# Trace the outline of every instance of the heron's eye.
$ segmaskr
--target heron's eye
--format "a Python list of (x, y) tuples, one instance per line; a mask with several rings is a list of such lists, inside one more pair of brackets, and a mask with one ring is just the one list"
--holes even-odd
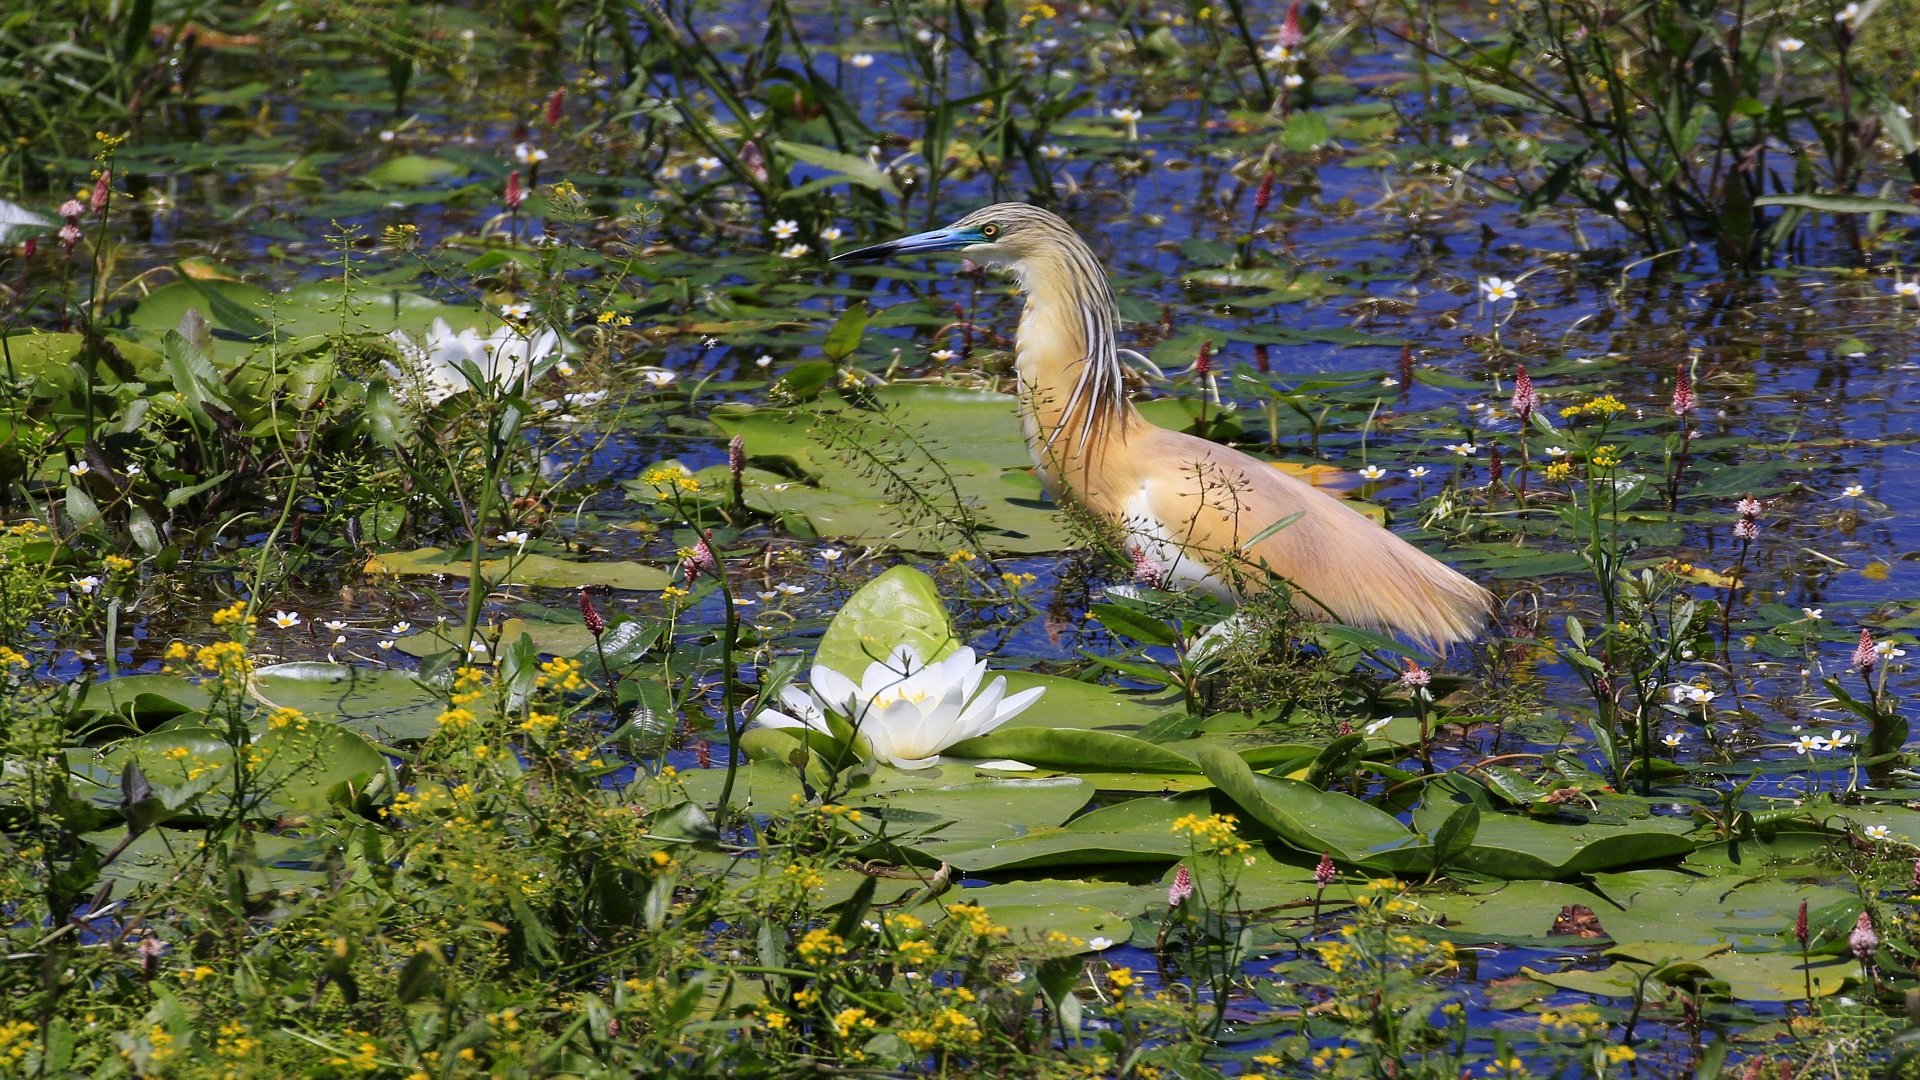
[(996, 238), (1001, 232), (1000, 226), (996, 223), (989, 223), (982, 226), (980, 231), (982, 236), (991, 239)]

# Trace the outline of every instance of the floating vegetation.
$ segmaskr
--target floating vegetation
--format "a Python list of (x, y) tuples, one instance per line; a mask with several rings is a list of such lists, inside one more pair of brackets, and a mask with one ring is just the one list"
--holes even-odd
[[(1920, 603), (1906, 458), (1920, 307), (1913, 0), (1839, 5), (1013, 2), (986, 0), (397, 6), (328, 1), (260, 9), (141, 1), (0, 15), (0, 911), (0, 1075), (101, 1077), (878, 1076), (1192, 1077), (1849, 1076), (1911, 1073), (1920, 805), (1907, 708)], [(1493, 626), (1447, 653), (1330, 620), (1292, 583), (1249, 568), (1235, 603), (1190, 588), (1193, 566), (1062, 494), (1036, 464), (1012, 283), (968, 260), (829, 261), (1011, 199), (1058, 212), (1109, 272), (1117, 321), (1107, 382), (1150, 422), (1317, 488), (1493, 591)], [(1293, 523), (1251, 522), (1248, 547)]]

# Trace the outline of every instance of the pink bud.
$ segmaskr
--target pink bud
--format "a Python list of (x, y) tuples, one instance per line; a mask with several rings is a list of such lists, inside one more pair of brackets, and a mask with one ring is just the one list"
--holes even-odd
[(98, 213), (106, 209), (111, 192), (111, 170), (103, 170), (95, 185), (90, 200), (89, 209), (94, 213)]
[(1271, 372), (1270, 350), (1268, 344), (1255, 344), (1254, 349), (1254, 357), (1257, 370), (1263, 374)]
[(1670, 409), (1676, 416), (1686, 416), (1696, 411), (1697, 404), (1690, 376), (1683, 366), (1678, 371)]
[(1288, 7), (1281, 27), (1276, 37), (1277, 43), (1282, 47), (1290, 50), (1298, 48), (1304, 41), (1304, 35), (1300, 23), (1300, 0), (1293, 0)]
[(1810, 938), (1808, 918), (1808, 902), (1803, 899), (1800, 904), (1794, 927), (1794, 937), (1803, 949), (1807, 948)]
[(692, 746), (695, 756), (697, 766), (703, 769), (712, 767), (712, 746), (704, 740), (694, 742)]
[(561, 117), (566, 92), (563, 87), (555, 90), (545, 106), (544, 123), (546, 127), (551, 128), (557, 124)]
[(71, 255), (82, 237), (81, 231), (76, 224), (69, 222), (61, 227), (58, 234), (66, 254)]
[(21, 249), (21, 257), (24, 259), (31, 259), (37, 254), (38, 246), (37, 237), (28, 237), (23, 243)]
[(1760, 532), (1759, 525), (1754, 519), (1743, 517), (1736, 522), (1733, 531), (1735, 538), (1747, 543), (1758, 539)]
[(597, 611), (591, 600), (587, 590), (583, 588), (578, 592), (578, 601), (584, 624), (596, 639), (605, 631), (606, 626), (603, 618)]
[(1270, 204), (1273, 190), (1274, 180), (1273, 172), (1269, 170), (1264, 176), (1262, 182), (1256, 192), (1254, 203), (1256, 213), (1263, 212)]
[(735, 435), (728, 444), (728, 462), (730, 473), (733, 483), (737, 486), (741, 481), (745, 464), (744, 445), (744, 437), (740, 435)]
[(1863, 910), (1848, 938), (1849, 947), (1854, 957), (1864, 963), (1870, 961), (1879, 944), (1879, 939), (1868, 912)]
[(1524, 366), (1519, 365), (1510, 404), (1518, 420), (1523, 427), (1528, 424), (1539, 403), (1539, 397)]
[(1410, 345), (1403, 345), (1402, 351), (1399, 358), (1399, 380), (1404, 393), (1411, 389), (1414, 367), (1414, 359)]
[(1860, 639), (1852, 658), (1853, 665), (1863, 673), (1869, 671), (1878, 664), (1880, 658), (1869, 629), (1862, 628)]
[(1211, 358), (1210, 353), (1211, 339), (1205, 339), (1199, 350), (1198, 356), (1193, 367), (1193, 374), (1203, 378), (1211, 372)]
[(1736, 510), (1742, 517), (1755, 518), (1764, 511), (1764, 505), (1758, 500), (1747, 494), (1737, 505)]
[(1194, 887), (1191, 874), (1187, 865), (1181, 864), (1177, 870), (1174, 878), (1168, 889), (1168, 904), (1170, 908), (1177, 908), (1194, 893)]
[(86, 212), (84, 207), (78, 200), (69, 199), (60, 206), (57, 214), (71, 223), (77, 221), (80, 216)]
[(504, 201), (510, 211), (516, 210), (523, 204), (526, 196), (521, 184), (520, 171), (516, 169), (509, 172), (506, 182)]
[(1501, 449), (1497, 444), (1490, 448), (1489, 471), (1489, 486), (1498, 485), (1503, 479), (1503, 458)]
[(704, 573), (719, 574), (719, 562), (711, 545), (711, 529), (705, 535), (695, 540), (694, 544), (686, 550), (681, 569), (690, 583)]
[(1338, 872), (1329, 854), (1324, 851), (1314, 871), (1314, 878), (1318, 887), (1324, 889), (1333, 883)]
[(1133, 562), (1133, 583), (1141, 587), (1155, 589), (1161, 588), (1165, 584), (1166, 568), (1142, 547), (1134, 546), (1131, 550)]

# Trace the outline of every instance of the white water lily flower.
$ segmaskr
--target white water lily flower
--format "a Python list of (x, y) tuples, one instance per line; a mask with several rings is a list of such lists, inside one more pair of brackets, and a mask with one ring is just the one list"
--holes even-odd
[(764, 710), (756, 718), (765, 728), (808, 729), (829, 735), (828, 713), (844, 718), (868, 744), (876, 759), (907, 771), (935, 766), (943, 749), (995, 729), (1031, 706), (1041, 695), (1043, 687), (1007, 695), (1005, 677), (997, 677), (982, 690), (987, 663), (976, 660), (972, 649), (963, 646), (941, 661), (928, 664), (911, 645), (901, 645), (885, 661), (870, 663), (857, 686), (848, 676), (817, 663), (812, 669), (809, 691), (789, 686), (780, 696), (786, 711)]
[(401, 329), (388, 333), (402, 358), (399, 365), (383, 360), (382, 365), (403, 395), (421, 398), (434, 406), (454, 395), (473, 388), (465, 371), (469, 363), (487, 386), (497, 389), (512, 389), (539, 378), (551, 368), (560, 338), (551, 328), (534, 334), (503, 326), (484, 338), (472, 327), (455, 334), (443, 318), (435, 320), (423, 343)]

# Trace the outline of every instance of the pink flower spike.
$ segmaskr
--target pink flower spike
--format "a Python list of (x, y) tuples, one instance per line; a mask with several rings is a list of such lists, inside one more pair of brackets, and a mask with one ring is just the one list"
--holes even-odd
[(1334, 882), (1337, 872), (1335, 865), (1331, 859), (1329, 853), (1323, 852), (1314, 872), (1314, 878), (1318, 887), (1324, 889)]
[(509, 172), (506, 182), (504, 200), (509, 210), (516, 210), (524, 203), (526, 195), (521, 183), (519, 170), (515, 169)]
[(561, 118), (566, 92), (564, 88), (556, 89), (546, 105), (544, 117), (544, 125), (549, 129), (555, 126)]
[(87, 211), (77, 199), (69, 199), (61, 205), (57, 211), (59, 215), (70, 223), (74, 222)]
[(1277, 44), (1288, 50), (1297, 49), (1304, 41), (1304, 33), (1300, 24), (1300, 0), (1292, 0), (1287, 10), (1282, 24), (1276, 36)]
[(1863, 910), (1848, 938), (1849, 948), (1855, 958), (1864, 963), (1870, 961), (1879, 944), (1879, 939), (1868, 912)]
[(1675, 415), (1684, 417), (1696, 411), (1697, 403), (1690, 376), (1684, 367), (1678, 369), (1675, 387), (1671, 404), (1671, 410)]
[(1174, 878), (1168, 889), (1168, 904), (1170, 908), (1177, 908), (1193, 894), (1194, 888), (1191, 873), (1187, 865), (1181, 864), (1177, 870)]
[(682, 572), (690, 583), (703, 574), (719, 574), (719, 563), (711, 545), (711, 531), (706, 535), (697, 539), (691, 547), (687, 549), (681, 565)]
[(1166, 568), (1142, 547), (1134, 546), (1131, 550), (1133, 562), (1133, 584), (1145, 588), (1158, 589), (1164, 586), (1166, 575)]
[(1871, 634), (1867, 628), (1862, 628), (1860, 639), (1852, 658), (1853, 665), (1863, 673), (1869, 671), (1878, 664), (1880, 658)]
[(596, 639), (604, 633), (606, 626), (603, 618), (597, 611), (586, 589), (582, 588), (578, 594), (578, 601), (584, 624)]
[(1531, 417), (1539, 405), (1539, 397), (1524, 366), (1519, 364), (1510, 404), (1519, 422), (1523, 427), (1530, 423)]
[(1411, 658), (1405, 658), (1406, 670), (1401, 676), (1399, 681), (1406, 687), (1410, 689), (1423, 688), (1430, 684), (1431, 674)]
[(106, 209), (111, 192), (111, 170), (103, 170), (95, 185), (90, 199), (89, 208), (91, 212), (98, 213)]

